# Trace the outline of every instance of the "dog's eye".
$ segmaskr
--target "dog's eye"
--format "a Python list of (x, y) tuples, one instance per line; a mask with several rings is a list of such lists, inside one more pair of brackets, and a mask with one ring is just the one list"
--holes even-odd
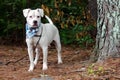
[(28, 16), (31, 18), (32, 18), (32, 16)]
[(37, 16), (38, 19), (40, 16)]

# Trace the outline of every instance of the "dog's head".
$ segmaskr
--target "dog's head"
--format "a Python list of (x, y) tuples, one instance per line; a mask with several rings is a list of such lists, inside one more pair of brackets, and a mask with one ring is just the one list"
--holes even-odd
[(40, 8), (33, 10), (29, 9), (25, 9), (23, 10), (23, 14), (26, 19), (27, 23), (28, 24), (32, 27), (36, 27), (40, 26), (41, 21), (41, 17), (45, 16), (44, 15), (44, 13), (43, 9), (38, 9)]

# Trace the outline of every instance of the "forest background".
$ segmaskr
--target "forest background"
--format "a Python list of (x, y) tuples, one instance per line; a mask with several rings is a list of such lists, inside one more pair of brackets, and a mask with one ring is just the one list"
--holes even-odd
[[(24, 44), (25, 42), (25, 24), (26, 22), (22, 12), (23, 9), (28, 8), (34, 9), (39, 8), (40, 8), (44, 9), (45, 15), (47, 15), (52, 19), (54, 23), (58, 28), (60, 33), (61, 39), (62, 44), (68, 45), (72, 44), (77, 45), (83, 47), (93, 47), (94, 43), (95, 43), (96, 31), (96, 10), (96, 6), (94, 0), (92, 0), (92, 4), (90, 0), (6, 0), (2, 1), (2, 0), (0, 2), (0, 39), (1, 45), (11, 45), (11, 43), (17, 45)], [(45, 23), (47, 22), (45, 18), (42, 18), (42, 22)]]

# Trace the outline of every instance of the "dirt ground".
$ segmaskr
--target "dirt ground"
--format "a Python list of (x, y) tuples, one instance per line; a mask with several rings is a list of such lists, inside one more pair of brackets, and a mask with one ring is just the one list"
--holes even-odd
[(120, 80), (120, 60), (119, 58), (115, 58), (109, 59), (103, 62), (93, 63), (88, 62), (89, 56), (92, 50), (90, 49), (82, 49), (78, 47), (77, 48), (75, 47), (67, 46), (62, 47), (62, 52), (63, 64), (57, 64), (57, 54), (55, 49), (54, 48), (50, 48), (49, 50), (48, 61), (48, 70), (44, 71), (42, 71), (42, 53), (41, 55), (38, 63), (35, 68), (33, 72), (28, 72), (29, 63), (29, 59), (28, 56), (25, 57), (19, 61), (18, 60), (27, 54), (27, 50), (25, 46), (24, 47), (6, 46), (0, 46), (0, 80), (31, 80), (34, 78), (40, 78), (42, 74), (43, 75), (46, 75), (50, 77), (54, 80)]

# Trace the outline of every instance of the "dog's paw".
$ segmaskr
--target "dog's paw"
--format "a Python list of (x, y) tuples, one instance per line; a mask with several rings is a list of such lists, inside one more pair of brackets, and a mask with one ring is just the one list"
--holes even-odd
[(43, 69), (41, 70), (47, 70), (48, 69), (47, 65), (44, 65), (43, 63)]
[(33, 72), (33, 70), (29, 69), (28, 72)]
[(47, 70), (49, 68), (45, 67), (47, 68), (43, 68), (42, 70)]
[(31, 72), (33, 71), (34, 67), (34, 63), (31, 63), (28, 71)]
[(58, 64), (62, 64), (64, 62), (61, 61), (59, 62), (58, 63)]
[(58, 63), (58, 64), (62, 64), (63, 63), (61, 58), (60, 60), (59, 58)]
[(33, 69), (35, 68), (31, 67), (30, 67), (28, 71), (29, 72), (33, 72)]

